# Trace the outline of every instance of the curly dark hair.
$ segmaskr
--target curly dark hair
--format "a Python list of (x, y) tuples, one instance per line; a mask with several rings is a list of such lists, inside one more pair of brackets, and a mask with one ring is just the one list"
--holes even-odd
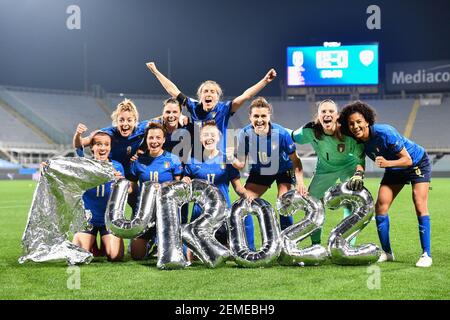
[(367, 123), (371, 126), (376, 122), (376, 113), (374, 109), (369, 105), (359, 100), (353, 102), (348, 104), (341, 110), (338, 121), (341, 125), (341, 132), (346, 135), (352, 137), (353, 135), (349, 129), (348, 124), (348, 119), (351, 115), (355, 113), (359, 113), (363, 116)]

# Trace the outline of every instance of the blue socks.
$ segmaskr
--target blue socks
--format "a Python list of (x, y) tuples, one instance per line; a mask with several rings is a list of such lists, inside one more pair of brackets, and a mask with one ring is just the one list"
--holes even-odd
[(293, 216), (280, 216), (280, 224), (281, 230), (283, 230), (292, 225), (293, 225)]
[(418, 217), (419, 231), (419, 233), (420, 241), (423, 252), (426, 252), (431, 258), (430, 247), (430, 230), (431, 232), (430, 223), (430, 216), (421, 216), (423, 217)]
[(245, 229), (248, 246), (249, 246), (250, 250), (255, 251), (256, 251), (255, 245), (254, 242), (254, 227), (253, 222), (252, 215), (247, 215), (245, 218), (244, 222), (245, 224)]
[(389, 233), (390, 224), (389, 223), (389, 218), (388, 214), (384, 215), (377, 215), (375, 219), (376, 219), (376, 222), (379, 239), (383, 250), (384, 251), (388, 253), (392, 253), (390, 242)]

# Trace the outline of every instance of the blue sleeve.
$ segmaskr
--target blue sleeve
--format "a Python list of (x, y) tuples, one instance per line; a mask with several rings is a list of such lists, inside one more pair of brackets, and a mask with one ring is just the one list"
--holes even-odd
[(109, 127), (108, 127), (100, 129), (101, 132), (105, 132), (107, 134), (111, 136), (113, 136), (117, 129), (116, 128), (116, 127), (111, 126)]
[(125, 177), (125, 172), (122, 164), (116, 161), (113, 161), (113, 166), (116, 170), (117, 171), (121, 173), (123, 177), (124, 175)]
[(184, 167), (184, 176), (187, 176), (192, 178), (193, 172), (192, 174), (192, 170), (190, 164), (186, 164)]
[(174, 155), (172, 155), (172, 172), (173, 176), (181, 176), (183, 173), (183, 167), (181, 162), (179, 158)]
[(193, 115), (195, 114), (194, 111), (197, 105), (198, 101), (188, 97), (186, 100), (186, 104), (185, 104), (188, 111)]
[(78, 157), (84, 157), (84, 148), (82, 147), (78, 147), (80, 148), (76, 148), (75, 152)]
[(396, 154), (398, 153), (405, 147), (402, 136), (392, 127), (385, 131), (385, 140), (387, 148), (391, 151)]
[(290, 155), (294, 153), (296, 149), (296, 146), (291, 136), (288, 132), (287, 130), (283, 130), (282, 133), (283, 136), (282, 139), (284, 143), (283, 150), (285, 150), (288, 155)]
[(218, 112), (222, 113), (227, 116), (233, 114), (231, 113), (232, 101), (226, 101), (228, 102), (224, 102), (219, 105), (219, 109)]
[(237, 178), (240, 178), (240, 172), (230, 164), (227, 164), (227, 171), (229, 176), (229, 180), (231, 181)]
[(146, 130), (149, 123), (149, 120), (145, 120), (140, 122), (139, 123), (137, 127), (138, 134), (144, 134)]

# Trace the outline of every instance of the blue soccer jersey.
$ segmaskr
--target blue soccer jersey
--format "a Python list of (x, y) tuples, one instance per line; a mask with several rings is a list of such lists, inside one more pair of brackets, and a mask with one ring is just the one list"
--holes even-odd
[[(366, 142), (364, 142), (364, 149), (367, 156), (374, 161), (377, 156), (382, 156), (387, 160), (397, 160), (398, 158), (397, 154), (405, 147), (411, 157), (413, 164), (412, 166), (416, 166), (424, 156), (425, 152), (424, 148), (401, 135), (394, 127), (383, 124), (375, 124), (370, 127), (370, 139)], [(386, 170), (394, 170), (403, 169), (405, 168), (386, 168)]]
[(141, 183), (148, 181), (162, 183), (175, 180), (175, 176), (180, 176), (183, 172), (182, 164), (178, 157), (166, 151), (164, 151), (161, 155), (155, 158), (150, 156), (148, 153), (141, 155), (138, 160), (132, 163), (130, 170), (130, 176), (132, 180), (138, 181)]
[(240, 174), (238, 170), (234, 168), (231, 164), (226, 164), (224, 156), (220, 154), (215, 157), (204, 162), (196, 161), (195, 159), (192, 163), (185, 165), (185, 175), (193, 179), (201, 179), (206, 180), (210, 183), (218, 187), (218, 188), (226, 199), (228, 207), (231, 207), (231, 204), (229, 194), (229, 183), (236, 178), (240, 178)]
[(191, 115), (191, 119), (194, 125), (193, 132), (194, 130), (194, 135), (192, 138), (192, 144), (199, 132), (199, 130), (207, 120), (208, 121), (214, 120), (215, 123), (222, 135), (222, 139), (220, 140), (218, 148), (221, 152), (225, 153), (226, 147), (226, 133), (228, 126), (229, 117), (235, 114), (231, 112), (232, 105), (232, 101), (225, 101), (227, 102), (219, 101), (217, 104), (211, 111), (205, 112), (201, 103), (194, 99), (187, 97), (181, 93), (180, 93), (177, 99), (180, 103), (180, 104), (185, 106)]
[(295, 152), (296, 146), (289, 132), (283, 127), (275, 123), (271, 123), (269, 133), (265, 136), (256, 134), (252, 125), (250, 124), (245, 127), (240, 131), (238, 141), (238, 156), (243, 155), (248, 156), (248, 160), (251, 167), (250, 171), (257, 174), (266, 175), (273, 175), (291, 170), (293, 166), (289, 156)]
[[(105, 225), (105, 213), (111, 190), (112, 181), (104, 184), (88, 190), (84, 193), (82, 198), (84, 203), (85, 209), (90, 211), (92, 215), (90, 222), (93, 225), (97, 227), (101, 227)], [(125, 174), (123, 166), (118, 162), (113, 160), (112, 164), (115, 170), (119, 172), (123, 175)]]
[(128, 137), (122, 137), (119, 131), (116, 127), (107, 127), (100, 130), (104, 132), (111, 136), (112, 140), (111, 147), (110, 159), (115, 160), (121, 163), (126, 171), (127, 176), (128, 175), (130, 166), (130, 158), (136, 153), (144, 138), (144, 137), (148, 123), (147, 119), (138, 123), (132, 134)]

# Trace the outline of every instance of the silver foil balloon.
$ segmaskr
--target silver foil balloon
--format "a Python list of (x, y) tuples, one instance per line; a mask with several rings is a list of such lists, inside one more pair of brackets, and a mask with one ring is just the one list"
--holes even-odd
[(131, 220), (126, 218), (124, 214), (128, 196), (129, 181), (125, 179), (121, 179), (112, 185), (110, 196), (105, 214), (105, 220), (107, 228), (115, 235), (120, 238), (133, 239), (145, 233), (149, 228), (155, 224), (156, 199), (157, 191), (159, 184), (150, 181), (144, 182), (141, 186), (140, 198), (136, 214)]
[(85, 191), (114, 179), (114, 169), (110, 163), (97, 161), (79, 157), (73, 158), (58, 157), (48, 161), (48, 166), (44, 167), (36, 188), (29, 213), (27, 224), (22, 239), (22, 245), (24, 254), (19, 260), (19, 264), (29, 260), (37, 262), (64, 260), (70, 264), (89, 263), (93, 258), (92, 254), (68, 241), (69, 232), (74, 233), (87, 227), (87, 221), (82, 196)]
[(156, 204), (156, 220), (158, 243), (158, 256), (157, 267), (160, 269), (178, 269), (186, 267), (188, 264), (183, 253), (180, 216), (178, 210), (181, 205), (189, 201), (191, 195), (189, 186), (185, 183), (180, 181), (162, 183), (159, 189)]
[(282, 249), (279, 259), (280, 265), (297, 265), (301, 266), (308, 265), (318, 265), (326, 261), (328, 257), (328, 252), (322, 245), (315, 245), (302, 249), (298, 247), (298, 244), (323, 225), (324, 221), (324, 209), (321, 201), (319, 201), (310, 196), (302, 196), (294, 190), (290, 190), (277, 200), (277, 209), (280, 215), (286, 216), (290, 216), (299, 211), (305, 211), (305, 217), (297, 223), (287, 228), (281, 232)]
[(374, 214), (374, 204), (373, 199), (369, 191), (365, 188), (360, 191), (353, 191), (347, 188), (346, 182), (330, 188), (325, 194), (324, 199), (325, 206), (333, 210), (346, 206), (351, 210), (352, 214), (339, 223), (331, 232), (328, 242), (328, 247), (333, 263), (344, 265), (361, 265), (370, 264), (378, 260), (380, 253), (379, 248), (374, 244), (366, 244), (355, 247), (350, 246), (350, 240), (357, 236), (370, 222)]
[[(259, 267), (270, 266), (275, 263), (281, 251), (280, 228), (274, 211), (270, 204), (266, 201), (258, 198), (249, 203), (247, 199), (240, 199), (233, 203), (230, 216), (228, 220), (230, 247), (234, 254), (235, 261), (239, 266), (246, 267)], [(262, 240), (262, 247), (257, 251), (250, 251), (246, 237), (244, 221), (246, 215), (255, 213), (259, 222)]]
[(233, 254), (215, 238), (215, 233), (223, 224), (226, 220), (227, 206), (226, 200), (218, 188), (204, 180), (197, 179), (193, 179), (191, 183), (192, 195), (190, 201), (194, 201), (203, 208), (203, 212), (196, 220), (189, 224), (183, 226), (182, 231), (182, 236), (187, 245), (204, 264), (211, 268), (223, 265)]

